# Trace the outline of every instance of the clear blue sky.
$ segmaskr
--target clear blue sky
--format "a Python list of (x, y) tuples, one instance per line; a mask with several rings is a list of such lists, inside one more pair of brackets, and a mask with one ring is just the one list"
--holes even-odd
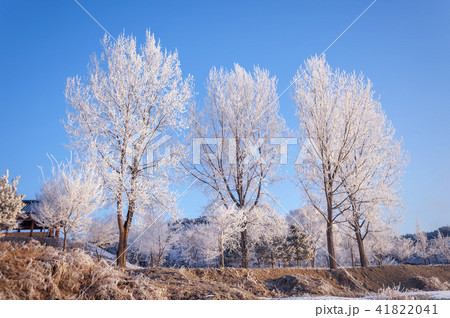
[[(411, 158), (404, 181), (405, 222), (400, 229), (402, 233), (414, 231), (415, 218), (419, 218), (425, 231), (449, 224), (450, 154), (450, 1), (434, 1), (412, 0), (398, 1), (378, 0), (327, 52), (327, 59), (332, 66), (351, 71), (361, 71), (373, 81), (375, 89), (388, 116), (402, 138)], [(300, 64), (311, 55), (321, 53), (372, 1), (187, 1), (79, 1), (114, 37), (123, 31), (133, 33), (142, 43), (147, 27), (159, 38), (165, 48), (178, 50), (184, 74), (192, 74), (195, 79), (198, 103), (202, 102), (204, 95), (204, 82), (211, 66), (231, 67), (235, 61), (247, 68), (257, 65), (268, 69), (279, 78), (279, 93), (287, 87)], [(38, 166), (49, 167), (48, 153), (61, 160), (69, 155), (64, 147), (68, 140), (61, 122), (65, 117), (66, 104), (63, 94), (66, 78), (77, 74), (85, 76), (90, 54), (100, 51), (100, 40), (105, 32), (72, 0), (44, 1), (2, 1), (0, 5), (0, 173), (9, 168), (11, 175), (21, 175), (19, 190), (29, 198), (34, 198), (42, 180)], [(285, 182), (274, 189), (284, 207), (289, 210), (302, 205), (298, 189), (291, 183)], [(206, 200), (196, 191), (190, 191), (179, 202), (186, 216), (193, 217), (199, 215)], [(280, 99), (281, 111), (291, 129), (295, 131), (297, 124), (292, 103), (287, 92)]]

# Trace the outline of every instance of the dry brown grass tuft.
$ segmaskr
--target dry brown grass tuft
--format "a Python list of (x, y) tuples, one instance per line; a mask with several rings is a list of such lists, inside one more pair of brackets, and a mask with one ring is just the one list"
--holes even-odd
[(43, 246), (33, 241), (27, 244), (21, 243), (0, 242), (0, 299), (165, 299), (164, 289), (155, 287), (148, 278), (141, 275), (130, 276), (125, 272), (114, 267), (103, 261), (98, 262), (81, 250), (77, 249), (64, 252), (47, 246)]
[(389, 287), (385, 287), (380, 289), (375, 293), (371, 295), (373, 299), (378, 300), (409, 300), (414, 299), (409, 296), (402, 294), (401, 285), (396, 285), (398, 286)]

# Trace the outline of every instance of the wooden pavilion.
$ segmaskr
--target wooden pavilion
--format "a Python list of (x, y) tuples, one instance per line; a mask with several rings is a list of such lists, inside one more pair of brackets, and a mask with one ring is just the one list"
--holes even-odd
[(32, 217), (32, 212), (36, 213), (36, 207), (39, 202), (38, 200), (22, 200), (25, 205), (22, 210), (23, 214), (18, 220), (18, 227), (11, 231), (7, 231), (5, 234), (6, 237), (22, 237), (31, 236), (50, 237), (59, 237), (59, 229), (53, 228), (45, 228), (38, 225)]

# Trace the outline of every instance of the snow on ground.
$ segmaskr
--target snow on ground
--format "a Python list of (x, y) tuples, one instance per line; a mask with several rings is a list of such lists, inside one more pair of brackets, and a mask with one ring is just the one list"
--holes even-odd
[[(428, 296), (428, 300), (450, 300), (450, 291), (417, 291), (415, 292), (402, 292), (401, 295), (408, 296)], [(325, 296), (305, 296), (303, 297), (295, 297), (281, 298), (277, 298), (277, 300), (352, 300), (356, 299), (367, 300), (373, 299), (375, 297), (369, 296), (354, 298), (345, 297)], [(381, 300), (380, 296), (375, 298)]]
[(429, 291), (425, 292), (421, 291), (417, 291), (419, 292), (406, 292), (402, 294), (404, 294), (413, 296), (418, 295), (426, 295), (432, 300), (439, 300), (450, 299), (450, 291)]
[[(117, 259), (116, 255), (110, 253), (105, 250), (98, 248), (98, 251), (101, 257), (102, 258), (108, 262), (108, 263), (115, 264)], [(126, 262), (126, 269), (132, 269), (132, 270), (136, 269), (140, 269), (141, 267), (131, 264), (128, 262)], [(88, 247), (93, 256), (94, 255), (96, 255), (96, 251), (95, 247), (91, 246)]]

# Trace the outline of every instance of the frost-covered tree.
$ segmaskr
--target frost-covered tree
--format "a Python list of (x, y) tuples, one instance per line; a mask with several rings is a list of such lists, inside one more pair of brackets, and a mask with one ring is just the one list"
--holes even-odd
[(286, 249), (286, 237), (288, 233), (289, 226), (284, 217), (277, 212), (271, 205), (265, 203), (259, 205), (248, 211), (239, 210), (237, 214), (241, 220), (238, 224), (246, 224), (249, 238), (249, 250), (253, 252), (258, 264), (261, 265), (261, 261), (264, 263), (273, 265), (282, 263), (286, 264), (292, 259), (292, 255)]
[(438, 264), (439, 263), (440, 253), (438, 246), (437, 240), (438, 238), (436, 237), (431, 239), (430, 239), (428, 243), (429, 262), (431, 264), (432, 264), (432, 260), (433, 256), (436, 264)]
[[(276, 91), (276, 78), (270, 76), (267, 70), (255, 67), (252, 73), (235, 64), (233, 71), (213, 68), (210, 72), (206, 87), (207, 91), (207, 98), (203, 110), (194, 110), (196, 119), (192, 124), (192, 132), (190, 139), (193, 145), (193, 161), (185, 166), (195, 180), (199, 180), (206, 193), (212, 197), (212, 201), (220, 202), (227, 208), (234, 206), (241, 213), (249, 213), (264, 200), (263, 184), (269, 184), (275, 181), (281, 147), (274, 144), (272, 138), (279, 138), (284, 130), (284, 120), (280, 117), (278, 99)], [(241, 266), (247, 268), (249, 264), (248, 256), (249, 240), (245, 214), (240, 235)]]
[(239, 220), (239, 224), (246, 224), (249, 238), (249, 248), (252, 249), (257, 243), (265, 241), (268, 242), (273, 241), (277, 238), (285, 238), (288, 233), (288, 224), (285, 218), (276, 211), (273, 206), (266, 203), (262, 203), (248, 211), (241, 209), (237, 213)]
[(336, 258), (338, 262), (339, 266), (350, 266), (355, 267), (357, 263), (357, 259), (358, 249), (354, 235), (353, 231), (349, 227), (344, 225), (344, 223), (341, 223), (336, 226), (335, 238), (336, 250)]
[(192, 266), (192, 264), (194, 268), (197, 268), (201, 259), (201, 254), (203, 246), (203, 241), (202, 243), (203, 236), (202, 229), (202, 225), (198, 224), (188, 224), (179, 232), (178, 243), (181, 249), (181, 254), (185, 261), (188, 266)]
[(107, 215), (105, 216), (100, 216), (92, 217), (88, 223), (84, 230), (84, 234), (86, 243), (94, 247), (96, 256), (99, 261), (103, 257), (104, 251), (111, 245), (116, 242), (118, 237), (117, 232), (117, 227), (114, 221), (114, 216)]
[[(396, 208), (385, 206), (384, 204), (372, 202), (371, 204), (363, 204), (359, 206), (358, 214), (351, 208), (344, 212), (343, 222), (340, 225), (340, 231), (344, 232), (347, 236), (352, 238), (356, 244), (351, 255), (353, 264), (357, 263), (353, 260), (354, 254), (352, 253), (359, 254), (360, 267), (365, 267), (369, 266), (369, 258), (367, 250), (372, 248), (366, 246), (366, 240), (370, 235), (372, 237), (369, 243), (373, 241), (375, 236), (380, 236), (378, 240), (382, 241), (384, 236), (391, 236), (395, 232), (401, 217)], [(348, 249), (353, 248), (350, 242), (346, 242)], [(369, 209), (366, 211), (362, 210)]]
[[(361, 75), (331, 69), (324, 57), (315, 57), (306, 60), (304, 68), (299, 69), (293, 81), (293, 98), (297, 106), (297, 116), (300, 121), (300, 133), (303, 143), (301, 162), (297, 162), (297, 170), (301, 187), (308, 201), (326, 220), (326, 234), (330, 268), (337, 268), (332, 228), (345, 211), (351, 210), (349, 219), (355, 229), (363, 265), (367, 266), (360, 227), (367, 225), (365, 213), (374, 209), (359, 206), (366, 201), (368, 188), (379, 189), (379, 185), (384, 179), (384, 186), (389, 187), (397, 178), (398, 167), (391, 168), (392, 163), (403, 162), (402, 152), (396, 157), (392, 151), (398, 151), (398, 145), (393, 140), (393, 130), (387, 122), (379, 104), (373, 97), (372, 84)], [(371, 200), (378, 199), (378, 193), (370, 196)], [(389, 177), (388, 183), (383, 177)]]
[(270, 264), (273, 269), (278, 263), (279, 268), (283, 264), (288, 264), (292, 260), (293, 252), (291, 248), (286, 245), (286, 237), (279, 236), (275, 236), (270, 238), (269, 240), (259, 241), (255, 246), (255, 256), (257, 260), (258, 267), (260, 267), (261, 263)]
[(93, 57), (86, 81), (78, 77), (68, 79), (65, 96), (70, 107), (66, 128), (72, 140), (72, 145), (84, 159), (94, 165), (97, 172), (101, 175), (110, 200), (115, 203), (119, 234), (119, 242), (117, 254), (117, 264), (125, 268), (128, 237), (135, 213), (143, 212), (149, 204), (156, 205), (172, 210), (172, 193), (169, 189), (170, 173), (178, 164), (181, 148), (174, 143), (171, 144), (171, 155), (163, 155), (160, 145), (167, 141), (166, 133), (170, 130), (181, 130), (187, 126), (184, 115), (193, 94), (192, 77), (183, 78), (177, 53), (173, 53), (163, 50), (152, 34), (148, 30), (145, 43), (138, 49), (134, 36), (120, 35), (116, 41), (106, 36), (103, 41), (103, 52), (100, 58)]
[(368, 236), (369, 244), (370, 249), (368, 254), (378, 266), (381, 266), (388, 261), (389, 256), (393, 254), (394, 248), (394, 237), (388, 233), (385, 233), (382, 235), (379, 234), (375, 235), (372, 233)]
[(448, 263), (450, 259), (450, 237), (446, 236), (443, 236), (441, 232), (438, 229), (438, 233), (437, 236), (434, 240), (434, 244), (436, 252)]
[(359, 98), (352, 98), (352, 83), (353, 79), (343, 72), (337, 71), (333, 72), (323, 57), (314, 57), (306, 60), (304, 69), (300, 68), (294, 78), (293, 87), (293, 98), (296, 104), (296, 114), (300, 121), (299, 129), (303, 144), (301, 162), (297, 162), (297, 171), (301, 187), (308, 201), (326, 220), (326, 234), (330, 268), (337, 268), (333, 228), (337, 218), (343, 213), (338, 210), (343, 202), (336, 202), (336, 195), (342, 185), (338, 176), (345, 159), (351, 154), (354, 139), (358, 138), (355, 129), (351, 129), (358, 120), (357, 114)]
[(427, 265), (430, 254), (428, 240), (427, 236), (425, 232), (421, 230), (421, 226), (418, 220), (416, 220), (416, 230), (415, 237), (416, 241), (415, 246), (415, 252), (417, 256), (423, 259), (425, 265)]
[[(25, 195), (19, 195), (17, 192), (17, 186), (19, 181), (19, 177), (12, 179), (10, 184), (9, 177), (9, 172), (10, 171), (6, 170), (6, 174), (0, 178), (0, 230), (5, 230), (7, 231), (15, 227), (17, 224), (18, 217), (22, 214), (21, 210), (25, 205), (23, 202)], [(4, 235), (2, 231), (0, 231), (0, 236)]]
[(395, 239), (394, 246), (394, 253), (400, 263), (404, 264), (407, 259), (414, 254), (415, 251), (414, 246), (414, 242), (410, 238), (398, 237)]
[(304, 232), (300, 227), (295, 225), (291, 225), (289, 230), (291, 230), (289, 234), (286, 238), (285, 248), (288, 252), (288, 253), (292, 255), (292, 259), (296, 262), (298, 268), (300, 268), (301, 262), (305, 262), (314, 258), (316, 252), (312, 246), (311, 242), (311, 238), (306, 234)]
[(198, 236), (201, 241), (201, 256), (206, 264), (208, 269), (220, 254), (220, 247), (217, 240), (218, 235), (217, 234), (217, 229), (211, 223), (205, 222), (207, 223), (202, 223), (197, 226)]
[[(361, 136), (355, 143), (352, 151), (342, 166), (340, 174), (342, 190), (337, 193), (336, 197), (345, 202), (340, 208), (347, 223), (354, 233), (358, 247), (361, 266), (367, 268), (368, 262), (364, 244), (364, 240), (370, 232), (384, 232), (383, 227), (394, 227), (401, 218), (400, 210), (401, 202), (398, 195), (399, 191), (399, 182), (404, 170), (407, 160), (399, 142), (394, 139), (394, 131), (385, 117), (380, 105), (374, 101), (372, 106), (365, 110), (366, 121), (362, 125), (367, 132), (361, 132)], [(371, 86), (369, 81), (368, 86)]]
[(52, 177), (44, 181), (39, 193), (36, 196), (39, 202), (35, 210), (32, 214), (35, 221), (43, 227), (50, 228), (60, 228), (64, 236), (63, 246), (63, 250), (66, 250), (67, 241), (67, 237), (74, 232), (80, 232), (88, 225), (91, 220), (91, 215), (103, 205), (103, 189), (101, 180), (93, 170), (88, 168), (76, 168), (70, 160), (66, 163), (55, 163), (52, 168)]
[(296, 210), (291, 211), (289, 215), (288, 220), (291, 225), (299, 225), (304, 233), (308, 236), (309, 240), (309, 244), (311, 251), (311, 257), (310, 259), (312, 267), (315, 267), (315, 258), (318, 253), (319, 249), (323, 248), (326, 243), (325, 237), (323, 234), (326, 228), (326, 224), (325, 220), (322, 216), (314, 207), (308, 205), (300, 208)]
[(208, 209), (206, 217), (208, 222), (212, 228), (215, 235), (217, 239), (217, 243), (219, 250), (221, 261), (221, 266), (225, 268), (225, 250), (229, 249), (234, 251), (238, 245), (238, 236), (241, 231), (241, 227), (239, 221), (238, 214), (235, 210), (234, 206), (228, 208), (221, 204), (212, 204)]
[(141, 216), (136, 219), (136, 226), (130, 235), (139, 253), (143, 255), (148, 259), (148, 263), (150, 267), (160, 267), (164, 262), (171, 244), (174, 244), (175, 236), (171, 230), (168, 221), (161, 217), (161, 213), (157, 215), (153, 213), (148, 213), (148, 214)]
[[(342, 190), (335, 196), (345, 202), (340, 208), (344, 218), (354, 233), (358, 247), (361, 266), (367, 268), (368, 262), (364, 245), (364, 240), (370, 232), (380, 232), (381, 222), (392, 227), (402, 218), (399, 212), (401, 205), (399, 197), (399, 182), (407, 162), (405, 153), (401, 150), (401, 143), (395, 140), (395, 132), (386, 118), (378, 102), (372, 101), (362, 115), (366, 120), (362, 123), (360, 137), (355, 141), (352, 152), (343, 163), (340, 174)], [(371, 87), (370, 81), (366, 84)]]

